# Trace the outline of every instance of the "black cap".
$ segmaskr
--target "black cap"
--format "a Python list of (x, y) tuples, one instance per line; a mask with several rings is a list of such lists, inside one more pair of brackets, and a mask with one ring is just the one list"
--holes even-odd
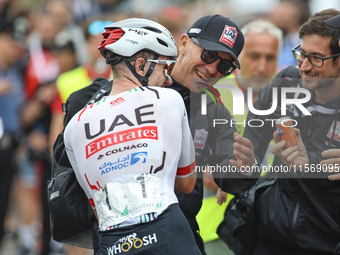
[(340, 28), (340, 14), (338, 15), (323, 21), (325, 24), (333, 28)]
[(236, 63), (236, 67), (240, 69), (240, 65), (237, 58), (242, 50), (244, 45), (244, 35), (235, 23), (228, 18), (220, 15), (208, 15), (210, 16), (205, 16), (197, 20), (188, 31), (187, 35), (192, 38), (196, 38), (195, 42), (199, 44), (204, 49), (212, 51), (217, 51), (226, 52), (232, 55)]

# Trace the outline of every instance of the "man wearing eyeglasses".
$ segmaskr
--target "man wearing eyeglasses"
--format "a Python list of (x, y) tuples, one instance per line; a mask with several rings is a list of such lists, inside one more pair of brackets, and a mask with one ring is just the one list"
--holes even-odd
[[(272, 102), (271, 92), (275, 86), (279, 92), (283, 87), (308, 89), (311, 93), (311, 99), (302, 105), (312, 114), (305, 115), (294, 105), (287, 105), (286, 114), (297, 122), (297, 145), (285, 148), (286, 142), (279, 139), (280, 132), (271, 127), (258, 128), (246, 127), (244, 135), (253, 142), (256, 154), (260, 150), (267, 147), (273, 136), (276, 144), (271, 150), (275, 155), (273, 167), (287, 166), (294, 170), (268, 173), (265, 177), (272, 178), (277, 178), (274, 184), (267, 189), (256, 201), (259, 240), (252, 255), (285, 254), (333, 254), (334, 249), (340, 238), (340, 233), (338, 224), (340, 209), (340, 186), (338, 181), (332, 182), (327, 177), (331, 174), (320, 171), (325, 154), (321, 154), (325, 149), (340, 148), (339, 112), (340, 90), (339, 80), (340, 76), (340, 49), (339, 44), (340, 30), (325, 26), (324, 21), (340, 14), (336, 9), (328, 9), (315, 14), (300, 27), (299, 34), (302, 42), (292, 50), (298, 65), (297, 69), (293, 66), (281, 71), (271, 85), (262, 89), (258, 99), (253, 108), (261, 110), (269, 109)], [(280, 106), (271, 116), (260, 116), (249, 113), (248, 120), (259, 118), (266, 119), (277, 119), (282, 117)], [(287, 98), (293, 100), (305, 97), (301, 92), (286, 93)]]

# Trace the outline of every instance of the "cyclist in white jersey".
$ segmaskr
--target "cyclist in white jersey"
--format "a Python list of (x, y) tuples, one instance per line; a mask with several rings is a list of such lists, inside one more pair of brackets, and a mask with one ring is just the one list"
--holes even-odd
[(178, 205), (174, 189), (189, 193), (193, 190), (196, 180), (194, 150), (189, 128), (186, 110), (181, 96), (175, 91), (154, 86), (172, 85), (169, 76), (178, 52), (173, 38), (167, 29), (155, 22), (143, 19), (128, 19), (109, 25), (103, 35), (104, 39), (98, 48), (112, 69), (114, 79), (110, 95), (78, 112), (67, 125), (64, 135), (66, 150), (78, 181), (88, 197), (99, 223), (99, 248), (100, 254), (201, 254), (196, 244), (188, 223)]

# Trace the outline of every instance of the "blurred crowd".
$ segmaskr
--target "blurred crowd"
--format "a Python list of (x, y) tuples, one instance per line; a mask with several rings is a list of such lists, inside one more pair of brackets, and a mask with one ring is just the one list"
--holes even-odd
[[(311, 4), (316, 1), (300, 0), (263, 0), (254, 7), (250, 7), (258, 1), (247, 1), (253, 3), (246, 8), (242, 1), (227, 0), (223, 1), (207, 0), (196, 1), (192, 0), (161, 1), (131, 0), (1, 0), (0, 5), (0, 205), (0, 252), (4, 242), (4, 236), (11, 236), (16, 239), (18, 254), (75, 254), (88, 254), (87, 250), (75, 247), (64, 246), (51, 240), (48, 208), (46, 195), (47, 183), (51, 174), (51, 156), (53, 143), (63, 126), (62, 104), (72, 92), (88, 85), (97, 77), (112, 78), (108, 67), (97, 49), (101, 41), (105, 26), (119, 20), (132, 17), (146, 18), (159, 22), (170, 30), (177, 43), (181, 34), (186, 33), (191, 24), (201, 16), (212, 14), (221, 14), (231, 18), (241, 27), (249, 21), (259, 18), (270, 20), (282, 30), (284, 35), (282, 49), (279, 55), (276, 72), (296, 62), (290, 50), (300, 42), (298, 35), (299, 28), (318, 7)], [(333, 8), (340, 9), (340, 3), (329, 1), (334, 4)]]

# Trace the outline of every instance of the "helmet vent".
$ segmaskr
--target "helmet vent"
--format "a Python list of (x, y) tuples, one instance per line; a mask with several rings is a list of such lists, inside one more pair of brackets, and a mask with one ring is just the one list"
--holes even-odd
[(152, 31), (156, 33), (157, 33), (161, 34), (162, 32), (162, 31), (156, 28), (152, 27), (141, 27), (144, 29)]
[(166, 47), (168, 47), (168, 44), (162, 40), (158, 38), (157, 37), (157, 41), (162, 45)]

